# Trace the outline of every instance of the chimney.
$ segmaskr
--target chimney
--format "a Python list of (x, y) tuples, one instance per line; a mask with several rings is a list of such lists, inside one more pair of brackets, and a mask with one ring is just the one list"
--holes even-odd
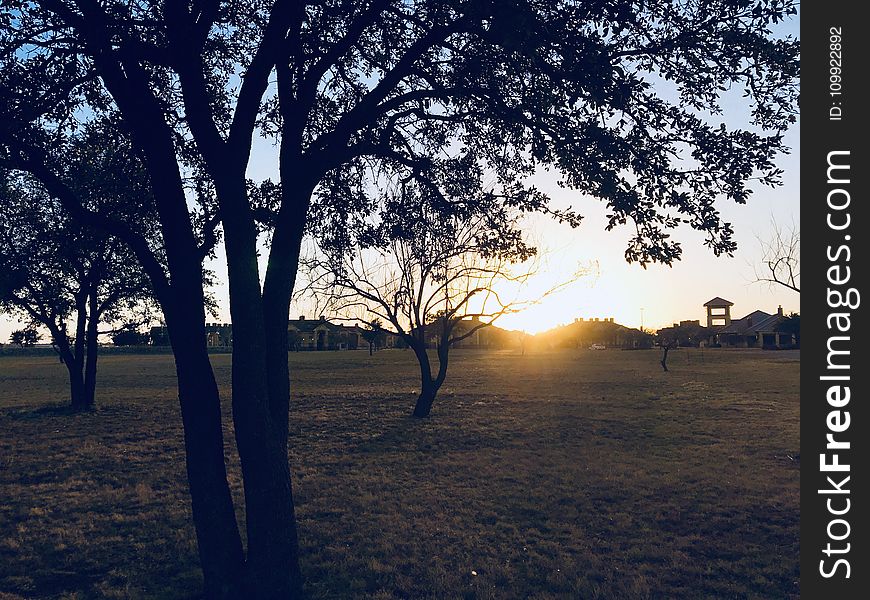
[(779, 317), (783, 317), (783, 310), (781, 305), (779, 305), (777, 310), (777, 314)]
[(326, 319), (325, 315), (320, 315), (320, 321), (326, 321)]
[(299, 321), (303, 321), (305, 320), (305, 316), (304, 315), (300, 315), (299, 317)]

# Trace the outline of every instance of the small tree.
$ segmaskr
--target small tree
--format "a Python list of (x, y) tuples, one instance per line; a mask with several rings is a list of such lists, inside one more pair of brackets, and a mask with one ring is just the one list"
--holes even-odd
[(37, 343), (41, 339), (41, 335), (34, 327), (28, 327), (26, 328), (13, 331), (10, 336), (10, 343), (16, 345), (27, 347), (31, 347)]
[(149, 340), (149, 335), (145, 333), (139, 332), (139, 323), (126, 323), (119, 329), (111, 334), (111, 338), (113, 345), (120, 347), (131, 346), (143, 346), (148, 344)]
[(778, 332), (791, 334), (794, 338), (796, 347), (800, 348), (800, 314), (796, 313), (791, 313), (785, 317), (785, 319), (776, 326), (776, 331)]
[[(360, 309), (388, 322), (414, 352), (420, 366), (421, 388), (412, 416), (420, 418), (429, 416), (434, 400), (447, 375), (450, 349), (473, 336), (505, 314), (521, 309), (526, 303), (504, 300), (506, 283), (523, 283), (532, 273), (527, 269), (516, 272), (514, 266), (536, 256), (537, 249), (527, 245), (519, 226), (519, 216), (499, 194), (478, 190), (456, 191), (461, 195), (449, 196), (435, 186), (402, 184), (384, 202), (382, 209), (368, 220), (351, 227), (338, 216), (332, 220), (323, 220), (313, 228), (318, 241), (318, 255), (307, 261), (312, 282), (308, 289), (330, 298), (339, 312)], [(434, 347), (438, 360), (437, 370), (433, 367), (426, 347)]]
[[(117, 240), (76, 223), (39, 181), (25, 173), (3, 170), (0, 174), (0, 211), (4, 215), (0, 227), (0, 308), (20, 317), (32, 325), (48, 328), (52, 344), (69, 373), (71, 407), (85, 410), (93, 406), (95, 398), (99, 329), (101, 323), (114, 321), (150, 304), (150, 288), (146, 278), (125, 246)], [(106, 195), (113, 200), (126, 200), (124, 210), (131, 219), (141, 196), (147, 194), (147, 185), (135, 170), (125, 169), (117, 161), (124, 149), (100, 147), (86, 139), (69, 156), (68, 170), (76, 179), (77, 193), (93, 206), (107, 203)], [(130, 165), (125, 157), (119, 161)]]
[(667, 361), (670, 350), (675, 349), (679, 347), (678, 339), (672, 335), (660, 335), (658, 341), (659, 345), (662, 349), (662, 354), (660, 362), (664, 372), (668, 372)]
[(368, 323), (368, 328), (363, 330), (362, 337), (369, 345), (369, 350), (370, 356), (372, 355), (374, 350), (382, 348), (385, 337), (385, 333), (383, 327), (383, 322), (380, 318), (376, 318)]

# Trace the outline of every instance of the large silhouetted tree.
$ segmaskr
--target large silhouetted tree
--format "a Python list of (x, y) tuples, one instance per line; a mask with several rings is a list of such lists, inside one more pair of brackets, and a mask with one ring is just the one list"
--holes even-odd
[[(746, 202), (753, 177), (772, 184), (778, 175), (772, 159), (782, 147), (782, 132), (795, 118), (798, 42), (774, 39), (770, 26), (796, 11), (790, 0), (540, 2), (395, 0), (296, 2), (285, 0), (254, 2), (110, 0), (15, 0), (0, 7), (0, 136), (6, 159), (37, 176), (77, 219), (124, 239), (148, 273), (164, 314), (175, 356), (193, 510), (208, 597), (235, 597), (299, 597), (302, 587), (287, 452), (289, 397), (286, 323), (306, 221), (326, 211), (367, 212), (376, 197), (365, 192), (312, 206), (311, 197), (329, 178), (353, 187), (368, 168), (394, 178), (434, 179), (445, 160), (462, 159), (516, 187), (539, 167), (557, 170), (564, 185), (607, 203), (611, 228), (630, 222), (637, 231), (625, 253), (628, 260), (673, 262), (682, 250), (666, 231), (684, 222), (705, 233), (715, 253), (732, 252), (731, 226), (721, 220), (713, 202), (718, 198)], [(116, 111), (149, 173), (166, 261), (157, 260), (148, 238), (125, 222), (79, 204), (63, 171), (65, 138), (75, 135), (80, 123)], [(225, 242), (233, 326), (233, 420), (244, 480), (248, 553), (243, 551), (225, 472), (218, 392), (205, 347), (203, 263), (220, 225)], [(279, 183), (256, 195), (245, 176), (256, 131), (277, 137)], [(719, 98), (728, 89), (746, 91), (745, 105), (756, 128), (738, 131), (719, 123)], [(548, 211), (546, 197), (513, 193), (523, 211)], [(258, 264), (257, 234), (268, 233), (268, 261), (262, 279)], [(207, 187), (202, 204), (190, 183), (191, 175)], [(671, 83), (675, 97), (660, 96), (657, 82)]]

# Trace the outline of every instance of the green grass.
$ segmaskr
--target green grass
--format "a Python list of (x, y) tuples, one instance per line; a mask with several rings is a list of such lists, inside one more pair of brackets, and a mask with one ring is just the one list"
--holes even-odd
[[(671, 353), (669, 374), (661, 372), (656, 351), (560, 351), (538, 353), (455, 351), (446, 383), (428, 421), (410, 420), (418, 378), (412, 353), (399, 351), (299, 353), (290, 355), (293, 394), (291, 456), (307, 590), (312, 598), (781, 598), (798, 596), (799, 450), (799, 355), (795, 352), (681, 350)], [(192, 598), (198, 593), (200, 578), (186, 487), (182, 437), (171, 356), (108, 355), (102, 359), (96, 412), (67, 415), (64, 369), (51, 357), (0, 356), (0, 598)], [(228, 464), (241, 518), (243, 510), (238, 462), (227, 417)], [(230, 355), (214, 355), (213, 360), (229, 417)]]

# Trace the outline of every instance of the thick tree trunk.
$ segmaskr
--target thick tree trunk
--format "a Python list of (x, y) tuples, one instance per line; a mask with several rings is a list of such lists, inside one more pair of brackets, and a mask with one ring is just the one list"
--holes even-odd
[(83, 376), (83, 365), (86, 331), (86, 298), (84, 293), (80, 291), (76, 296), (76, 322), (75, 337), (71, 348), (68, 339), (63, 340), (63, 347), (62, 357), (68, 369), (70, 380), (70, 388), (71, 408), (76, 411), (84, 410), (88, 407)]
[[(287, 451), (287, 413), (281, 423), (276, 423), (269, 411), (269, 395), (267, 386), (264, 335), (260, 329), (259, 339), (243, 339), (240, 345), (234, 335), (233, 370), (233, 409), (236, 437), (243, 470), (246, 502), (248, 550), (247, 559), (247, 592), (251, 597), (293, 599), (302, 597), (302, 581), (298, 558), (298, 541)], [(262, 327), (262, 313), (242, 318), (237, 310), (233, 314), (233, 323), (259, 320)], [(287, 362), (286, 345), (283, 352), (283, 361)]]
[(421, 392), (417, 399), (412, 416), (416, 418), (427, 418), (430, 414), (437, 392), (434, 382), (430, 380), (431, 381), (423, 383)]
[(427, 418), (430, 414), (435, 398), (444, 378), (442, 372), (446, 374), (446, 361), (439, 366), (439, 376), (433, 379), (431, 365), (424, 344), (416, 341), (412, 346), (419, 364), (421, 373), (421, 391), (417, 399), (412, 415), (415, 418)]
[(87, 404), (85, 398), (85, 387), (81, 369), (71, 355), (69, 359), (65, 358), (63, 359), (68, 371), (70, 386), (70, 408), (76, 411), (87, 409)]
[[(84, 394), (84, 384), (82, 366), (82, 362), (78, 358), (69, 344), (69, 339), (64, 328), (59, 328), (54, 322), (48, 321), (43, 323), (48, 327), (52, 334), (54, 347), (60, 358), (60, 362), (67, 368), (69, 381), (70, 393), (70, 408), (76, 411), (85, 409)], [(80, 352), (79, 348), (75, 349)]]
[(204, 577), (204, 598), (227, 600), (239, 597), (243, 594), (244, 555), (230, 491), (227, 481), (219, 393), (205, 343), (206, 336), (203, 318), (167, 319), (175, 360), (183, 424), (188, 479), (191, 493), (193, 518), (197, 535), (199, 555)]
[(161, 226), (162, 243), (169, 275), (168, 281), (150, 250), (135, 240), (125, 239), (136, 253), (150, 277), (165, 317), (175, 360), (183, 425), (187, 468), (199, 553), (204, 579), (204, 594), (207, 599), (227, 600), (245, 596), (241, 583), (244, 578), (244, 554), (226, 474), (220, 399), (218, 389), (207, 353), (201, 248), (192, 226), (184, 184), (176, 157), (176, 149), (171, 128), (165, 122), (162, 105), (153, 94), (139, 65), (131, 63), (123, 70), (109, 52), (97, 52), (95, 59), (105, 84), (116, 100), (137, 146), (142, 149)]
[[(244, 178), (240, 177), (235, 181), (224, 180), (219, 188), (224, 216), (231, 313), (234, 326), (234, 346), (232, 370), (234, 427), (243, 471), (246, 503), (248, 551), (246, 579), (248, 596), (262, 598), (302, 598), (302, 581), (298, 558), (298, 543), (287, 450), (289, 407), (289, 384), (287, 327), (290, 294), (280, 289), (266, 297), (265, 291), (261, 296), (256, 247), (256, 232), (245, 200)], [(280, 235), (277, 231), (273, 237), (273, 248)]]

